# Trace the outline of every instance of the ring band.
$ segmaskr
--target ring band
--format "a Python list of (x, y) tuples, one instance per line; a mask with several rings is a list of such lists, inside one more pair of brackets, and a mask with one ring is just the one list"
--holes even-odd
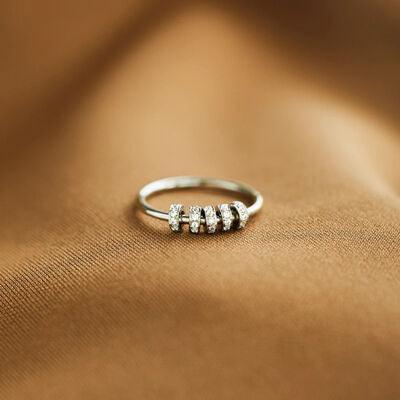
[[(213, 233), (217, 230), (218, 226), (222, 226), (222, 231), (227, 231), (233, 228), (240, 229), (245, 226), (250, 216), (254, 215), (262, 208), (263, 202), (263, 198), (261, 194), (252, 187), (243, 183), (224, 179), (207, 178), (191, 176), (181, 176), (177, 177), (171, 177), (151, 182), (140, 189), (138, 196), (138, 201), (145, 213), (151, 216), (159, 219), (168, 221), (172, 231), (180, 233), (182, 224), (189, 224), (190, 231), (193, 233), (198, 233), (202, 225), (208, 233)], [(222, 204), (216, 207), (212, 206), (191, 206), (189, 209), (189, 215), (185, 214), (183, 205), (174, 203), (171, 206), (169, 212), (166, 212), (153, 207), (148, 202), (149, 197), (162, 192), (172, 190), (195, 188), (202, 188), (200, 187), (218, 189), (226, 191), (238, 193), (251, 199), (251, 204), (248, 206), (241, 202), (236, 200), (229, 204)]]

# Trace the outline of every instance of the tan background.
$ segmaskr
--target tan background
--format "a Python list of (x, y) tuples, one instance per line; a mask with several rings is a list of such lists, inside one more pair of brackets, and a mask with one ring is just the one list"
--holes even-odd
[[(7, 1), (2, 2), (0, 16), (0, 255), (0, 399), (399, 399), (400, 391), (400, 9), (396, 1), (293, 2), (265, 3), (246, 2), (66, 1)], [(132, 205), (136, 192), (146, 181), (177, 174), (195, 174), (244, 180), (259, 189), (265, 196), (265, 208), (242, 233), (212, 236), (172, 235), (164, 223), (139, 215)], [(180, 197), (158, 199), (161, 205)], [(193, 194), (179, 199), (193, 200)]]

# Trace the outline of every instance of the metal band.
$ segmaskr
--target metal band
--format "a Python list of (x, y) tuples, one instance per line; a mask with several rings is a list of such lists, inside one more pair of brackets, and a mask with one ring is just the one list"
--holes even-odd
[[(202, 187), (219, 189), (242, 194), (253, 201), (247, 208), (249, 216), (256, 214), (262, 208), (263, 202), (263, 197), (259, 192), (250, 186), (243, 183), (224, 179), (206, 178), (191, 176), (180, 176), (162, 179), (152, 182), (144, 186), (139, 192), (138, 197), (138, 201), (145, 213), (153, 217), (163, 220), (169, 220), (169, 213), (155, 208), (148, 203), (148, 198), (158, 193), (171, 190), (194, 188)], [(189, 224), (189, 216), (185, 213), (181, 218), (181, 223), (185, 224)], [(205, 225), (205, 218), (201, 217), (201, 224)]]

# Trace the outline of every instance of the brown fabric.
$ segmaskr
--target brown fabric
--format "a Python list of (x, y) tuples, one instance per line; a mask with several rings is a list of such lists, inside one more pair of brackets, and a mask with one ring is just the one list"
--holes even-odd
[[(395, 1), (281, 2), (205, 2), (53, 1), (20, 2), (3, 0), (0, 15), (1, 98), (0, 201), (0, 399), (398, 399), (400, 395), (400, 120), (400, 9)], [(135, 194), (142, 184), (161, 177), (184, 174), (224, 177), (249, 182), (265, 195), (265, 209), (240, 233), (211, 236), (173, 235), (165, 224), (142, 215), (133, 208)], [(192, 194), (157, 199), (161, 206), (178, 199), (215, 199), (214, 194)]]

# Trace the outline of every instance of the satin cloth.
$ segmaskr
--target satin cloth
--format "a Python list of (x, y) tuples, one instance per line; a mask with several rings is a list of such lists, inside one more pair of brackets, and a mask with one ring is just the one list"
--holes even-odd
[[(280, 2), (217, 2), (63, 1), (4, 2), (1, 11), (0, 261), (0, 399), (399, 399), (400, 391), (400, 10), (396, 1)], [(263, 193), (266, 205), (242, 232), (214, 235), (171, 234), (166, 223), (142, 215), (133, 205), (138, 188), (152, 180), (174, 175), (200, 175), (245, 181)], [(163, 207), (182, 198), (185, 204), (213, 202), (225, 197), (218, 193), (173, 193), (153, 201)]]

